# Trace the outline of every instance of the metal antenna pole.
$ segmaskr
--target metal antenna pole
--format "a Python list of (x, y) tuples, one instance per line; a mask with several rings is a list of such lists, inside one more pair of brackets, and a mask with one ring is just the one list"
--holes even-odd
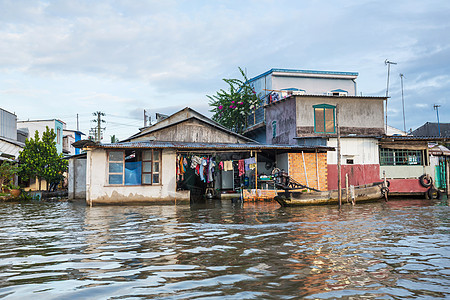
[(436, 104), (432, 107), (436, 110), (437, 114), (438, 130), (439, 136), (441, 136), (440, 125), (439, 119), (438, 108), (442, 105), (438, 105)]
[(147, 118), (146, 111), (144, 108), (144, 127), (147, 127)]
[(401, 84), (402, 98), (403, 114), (404, 131), (406, 132), (406, 128), (405, 113), (404, 97), (403, 84), (403, 78), (404, 76), (401, 72), (399, 75), (401, 80)]
[(392, 64), (396, 65), (397, 63), (390, 61), (387, 58), (385, 61), (385, 65), (389, 66), (388, 67), (387, 80), (386, 94), (385, 115), (386, 120), (385, 123), (385, 132), (387, 135), (387, 128), (388, 124), (387, 119), (387, 105), (388, 99), (389, 93), (388, 95), (389, 85), (390, 67), (391, 63)]

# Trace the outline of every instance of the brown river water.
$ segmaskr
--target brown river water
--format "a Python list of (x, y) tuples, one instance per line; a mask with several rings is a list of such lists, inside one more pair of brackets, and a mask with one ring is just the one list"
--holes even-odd
[(275, 203), (259, 203), (251, 204), (227, 201), (212, 201), (204, 204), (177, 206), (117, 206), (87, 207), (83, 204), (67, 202), (45, 203), (0, 203), (0, 299), (441, 299), (450, 298), (450, 221), (447, 200), (427, 200), (413, 199), (342, 206), (340, 210), (334, 206), (281, 208)]

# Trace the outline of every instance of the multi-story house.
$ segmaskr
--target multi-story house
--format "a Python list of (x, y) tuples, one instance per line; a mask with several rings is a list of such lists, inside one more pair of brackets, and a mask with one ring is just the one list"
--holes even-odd
[(248, 127), (244, 134), (249, 137), (259, 142), (266, 143), (266, 130), (265, 105), (277, 100), (282, 99), (290, 95), (351, 95), (356, 96), (357, 92), (356, 79), (359, 73), (351, 72), (317, 71), (311, 70), (276, 69), (272, 69), (253, 78), (249, 79), (250, 84), (261, 100), (261, 105), (248, 119)]
[[(386, 97), (376, 97), (358, 96), (356, 81), (358, 73), (352, 72), (339, 72), (283, 69), (272, 69), (249, 80), (256, 93), (261, 96), (262, 104), (248, 120), (249, 127), (245, 130), (245, 135), (261, 142), (269, 144), (284, 144), (306, 146), (337, 146), (337, 128), (338, 120), (341, 136), (341, 156), (342, 174), (348, 174), (351, 185), (360, 185), (380, 181), (380, 170), (378, 144), (378, 138), (385, 134), (384, 112), (383, 105)], [(327, 162), (328, 189), (337, 188), (337, 157), (336, 152), (328, 152)], [(307, 184), (308, 179), (301, 176), (297, 180)]]
[(39, 120), (17, 121), (17, 125), (19, 129), (24, 130), (24, 129), (28, 131), (28, 137), (34, 138), (35, 133), (37, 130), (41, 138), (44, 131), (45, 132), (47, 126), (49, 129), (53, 129), (56, 135), (55, 140), (58, 153), (63, 153), (63, 132), (65, 125), (63, 121), (56, 119), (50, 119), (48, 120)]
[[(348, 174), (350, 184), (355, 185), (369, 184), (380, 180), (380, 170), (378, 144), (378, 139), (385, 134), (383, 104), (386, 97), (369, 97), (344, 95), (340, 96), (328, 95), (291, 95), (282, 100), (276, 101), (265, 106), (266, 124), (266, 140), (268, 144), (285, 144), (307, 146), (326, 146), (337, 147), (337, 126), (339, 125), (341, 140), (341, 161), (343, 177)], [(336, 152), (328, 152), (328, 171), (328, 188), (333, 189), (337, 188), (338, 173)]]

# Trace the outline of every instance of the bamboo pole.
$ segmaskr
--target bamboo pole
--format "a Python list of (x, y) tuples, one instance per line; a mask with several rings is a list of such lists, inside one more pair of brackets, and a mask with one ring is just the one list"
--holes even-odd
[(336, 120), (337, 140), (337, 156), (338, 180), (338, 193), (339, 207), (341, 207), (342, 203), (342, 199), (341, 180), (341, 159), (340, 146), (341, 148), (340, 141), (340, 136), (339, 117), (339, 106), (337, 103), (336, 108)]
[(320, 178), (319, 173), (318, 158), (318, 153), (316, 148), (315, 152), (316, 160), (316, 171), (317, 185), (317, 189), (320, 190)]
[[(304, 171), (306, 183), (306, 186), (309, 186), (307, 173), (306, 168), (304, 155), (304, 151), (302, 151), (302, 156)], [(309, 188), (308, 191), (309, 193)]]

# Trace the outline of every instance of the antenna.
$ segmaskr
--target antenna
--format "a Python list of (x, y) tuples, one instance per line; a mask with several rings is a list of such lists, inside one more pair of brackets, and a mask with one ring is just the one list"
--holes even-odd
[(438, 109), (441, 105), (434, 104), (433, 109), (434, 107), (434, 111), (435, 109), (437, 114), (438, 130), (439, 136), (441, 136), (440, 125), (439, 120), (439, 116)]
[(144, 110), (144, 127), (147, 127), (147, 114), (145, 113), (147, 113), (145, 109)]
[(390, 67), (391, 64), (396, 65), (397, 63), (390, 61), (387, 58), (385, 61), (385, 65), (389, 66), (388, 67), (387, 80), (386, 95), (385, 114), (386, 120), (385, 129), (387, 134), (387, 128), (388, 124), (387, 119), (387, 101), (389, 94), (388, 95), (389, 85)]
[(405, 113), (404, 97), (403, 86), (403, 79), (404, 75), (401, 73), (399, 74), (401, 81), (401, 86), (402, 98), (403, 114), (404, 131), (406, 132), (406, 128)]

